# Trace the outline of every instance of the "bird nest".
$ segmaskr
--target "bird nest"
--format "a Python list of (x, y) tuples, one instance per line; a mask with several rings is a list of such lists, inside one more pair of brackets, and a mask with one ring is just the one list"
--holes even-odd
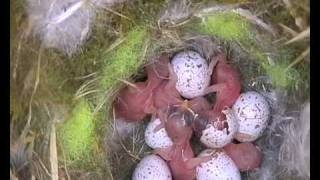
[[(271, 119), (267, 128), (256, 142), (262, 150), (264, 158), (260, 169), (242, 174), (242, 179), (273, 179), (276, 175), (279, 179), (295, 178), (308, 179), (310, 174), (309, 159), (309, 141), (309, 128), (308, 104), (304, 106), (309, 97), (309, 64), (301, 64), (298, 69), (292, 63), (301, 47), (283, 46), (282, 42), (276, 41), (282, 34), (267, 22), (253, 15), (249, 9), (255, 8), (245, 3), (234, 5), (206, 4), (202, 2), (181, 1), (177, 2), (146, 2), (136, 0), (95, 12), (95, 23), (90, 30), (92, 38), (77, 40), (77, 46), (68, 46), (66, 53), (62, 47), (47, 50), (41, 35), (40, 40), (28, 35), (29, 31), (37, 31), (38, 26), (33, 30), (32, 25), (24, 23), (26, 4), (13, 3), (15, 12), (11, 31), (19, 36), (12, 37), (10, 89), (11, 108), (11, 145), (10, 152), (11, 177), (21, 179), (35, 177), (39, 179), (53, 178), (78, 179), (130, 179), (137, 164), (144, 156), (152, 153), (152, 149), (145, 144), (144, 133), (150, 117), (139, 123), (125, 123), (115, 119), (113, 103), (122, 88), (147, 79), (143, 68), (166, 52), (171, 56), (185, 49), (197, 51), (207, 60), (215, 53), (213, 49), (218, 48), (226, 54), (231, 64), (240, 71), (243, 91), (253, 90), (262, 94), (267, 100), (271, 108)], [(57, 46), (64, 43), (53, 39)], [(87, 9), (91, 20), (92, 9)], [(82, 48), (78, 47), (83, 42), (87, 42)], [(146, 15), (141, 17), (141, 11)], [(208, 97), (214, 100), (214, 95)]]

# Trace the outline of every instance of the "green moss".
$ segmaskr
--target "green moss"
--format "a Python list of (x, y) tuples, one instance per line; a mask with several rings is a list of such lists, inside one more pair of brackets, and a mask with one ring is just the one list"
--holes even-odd
[(127, 79), (131, 75), (135, 73), (141, 65), (145, 62), (143, 56), (145, 54), (146, 44), (149, 36), (147, 30), (141, 27), (136, 27), (127, 34), (124, 41), (115, 49), (109, 53), (105, 54), (105, 63), (102, 69), (102, 80), (101, 82), (102, 88), (106, 90), (113, 87), (119, 83), (119, 79)]
[(206, 17), (205, 21), (201, 22), (196, 28), (195, 30), (203, 34), (219, 37), (229, 41), (234, 40), (239, 40), (237, 41), (249, 39), (250, 35), (250, 24), (245, 20), (236, 14), (232, 13), (217, 13)]
[(281, 50), (277, 52), (279, 54), (273, 59), (274, 63), (275, 64), (270, 64), (266, 55), (256, 48), (251, 48), (251, 54), (252, 54), (254, 58), (256, 58), (258, 62), (264, 70), (265, 72), (270, 78), (274, 87), (278, 88), (289, 89), (297, 85), (298, 81), (300, 81), (299, 77), (298, 72), (293, 69), (287, 69), (288, 66), (291, 60), (293, 59), (292, 52), (287, 49), (285, 50)]
[(270, 77), (274, 86), (276, 87), (280, 87), (285, 88), (289, 85), (291, 84), (292, 80), (290, 77), (290, 73), (285, 71), (286, 66), (283, 64), (279, 64), (274, 66), (269, 65), (265, 65), (264, 68), (265, 68), (267, 73)]
[(94, 148), (96, 144), (95, 131), (94, 133), (95, 127), (95, 119), (93, 115), (91, 106), (85, 99), (81, 99), (77, 104), (73, 110), (69, 119), (67, 119), (65, 123), (58, 129), (58, 133), (59, 141), (61, 144), (67, 160), (70, 162), (77, 162), (81, 159), (81, 163), (86, 162), (92, 158), (92, 153), (94, 152)]

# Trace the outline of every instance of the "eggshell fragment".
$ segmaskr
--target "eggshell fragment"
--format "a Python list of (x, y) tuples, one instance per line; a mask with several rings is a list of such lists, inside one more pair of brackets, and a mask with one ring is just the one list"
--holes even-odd
[(159, 148), (165, 148), (173, 145), (173, 143), (169, 136), (168, 135), (166, 130), (163, 128), (159, 129), (161, 130), (155, 131), (155, 129), (161, 122), (159, 118), (154, 118), (156, 119), (151, 120), (148, 125), (145, 132), (145, 141), (147, 145), (154, 149)]
[(205, 145), (210, 148), (220, 148), (231, 142), (238, 129), (238, 123), (232, 110), (231, 109), (227, 109), (222, 112), (226, 115), (226, 117), (227, 127), (224, 128), (220, 130), (215, 124), (213, 124), (209, 123), (206, 128), (206, 129), (202, 131), (202, 136), (200, 137), (200, 141)]
[(241, 142), (251, 142), (255, 140), (260, 136), (261, 136), (263, 132), (267, 127), (270, 114), (269, 105), (264, 97), (258, 93), (253, 91), (249, 91), (241, 94), (233, 106), (233, 111), (234, 111), (239, 123), (239, 127), (238, 131), (235, 136), (236, 139)]
[(206, 162), (201, 163), (196, 169), (196, 174), (197, 180), (240, 180), (241, 178), (240, 173), (237, 167), (230, 157), (223, 151), (222, 150), (218, 150), (206, 149), (200, 153), (198, 157), (211, 156), (212, 156), (212, 159)]
[(167, 164), (163, 159), (156, 155), (148, 155), (142, 159), (135, 169), (132, 178), (132, 180), (156, 180), (154, 179), (161, 180), (171, 180), (172, 178), (172, 176), (169, 168)]
[(174, 71), (177, 75), (178, 79), (176, 84), (176, 88), (183, 97), (190, 99), (198, 96), (202, 96), (205, 88), (209, 86), (211, 78), (210, 77), (212, 71), (209, 70), (209, 66), (205, 59), (198, 53), (194, 51), (183, 51), (174, 56), (171, 62)]

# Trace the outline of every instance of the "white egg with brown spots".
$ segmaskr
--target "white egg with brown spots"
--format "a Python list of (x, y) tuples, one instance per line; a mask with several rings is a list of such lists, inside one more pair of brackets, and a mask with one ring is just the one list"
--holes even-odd
[(200, 96), (202, 96), (205, 89), (207, 87), (210, 85), (210, 82), (212, 70), (209, 70), (209, 66), (207, 62), (204, 58), (200, 56), (200, 54), (194, 51), (184, 51), (179, 53), (174, 56), (171, 62), (173, 69), (176, 74), (178, 79), (177, 78), (176, 88), (183, 97), (191, 99)]
[(154, 149), (159, 148), (165, 148), (173, 145), (173, 143), (171, 139), (168, 135), (164, 127), (155, 132), (155, 130), (161, 123), (160, 119), (159, 118), (155, 118), (150, 121), (145, 131), (145, 141), (148, 146)]
[(238, 124), (237, 120), (232, 110), (233, 109), (228, 108), (223, 111), (223, 112), (226, 116), (226, 118), (223, 125), (224, 125), (223, 129), (219, 129), (217, 125), (215, 124), (219, 122), (214, 122), (214, 124), (209, 123), (206, 128), (202, 132), (202, 136), (201, 134), (200, 140), (204, 145), (210, 148), (221, 148), (232, 141), (234, 137), (238, 130), (239, 125)]
[(202, 163), (196, 167), (196, 179), (199, 180), (241, 180), (240, 172), (235, 164), (232, 160), (223, 150), (219, 149), (215, 150), (211, 149), (206, 149), (200, 153), (198, 157), (204, 157), (209, 156), (213, 157), (208, 161)]
[(233, 106), (233, 111), (234, 111), (239, 123), (239, 127), (238, 131), (235, 136), (236, 139), (241, 142), (250, 142), (254, 141), (262, 135), (268, 124), (270, 117), (270, 108), (268, 103), (264, 97), (260, 94), (254, 91), (249, 91), (241, 94)]
[(156, 155), (147, 155), (149, 156), (145, 156), (139, 163), (135, 169), (132, 178), (132, 180), (156, 180), (154, 179), (161, 180), (172, 180), (172, 176), (169, 168), (167, 164), (163, 159)]

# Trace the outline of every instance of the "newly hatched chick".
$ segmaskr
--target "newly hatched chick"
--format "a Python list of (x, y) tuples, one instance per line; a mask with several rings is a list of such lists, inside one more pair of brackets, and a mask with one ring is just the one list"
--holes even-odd
[(138, 82), (133, 84), (133, 86), (128, 86), (121, 90), (119, 94), (115, 103), (116, 116), (120, 118), (124, 118), (128, 121), (140, 121), (148, 114), (154, 113), (156, 111), (154, 105), (154, 98), (153, 96), (156, 89), (169, 74), (168, 70), (168, 66), (169, 60), (168, 56), (164, 54), (159, 59), (155, 61), (151, 64), (146, 67), (148, 78), (145, 82)]
[(194, 118), (194, 114), (185, 108), (172, 106), (168, 108), (168, 114), (165, 120), (165, 125), (164, 125), (169, 137), (173, 140), (173, 146), (167, 148), (155, 149), (155, 153), (159, 155), (166, 160), (169, 161), (169, 165), (171, 169), (172, 174), (175, 180), (195, 180), (195, 170), (196, 166), (203, 162), (209, 161), (209, 157), (202, 157), (196, 158), (190, 144), (190, 140), (193, 133), (192, 129), (190, 125)]
[[(228, 126), (228, 124), (225, 124), (226, 117), (223, 111), (226, 108), (230, 108), (235, 102), (239, 96), (241, 91), (241, 85), (240, 76), (239, 72), (226, 61), (226, 57), (222, 52), (213, 58), (218, 62), (213, 73), (212, 78), (212, 85), (208, 88), (206, 93), (212, 92), (216, 92), (216, 100), (213, 109), (206, 111), (202, 111), (199, 115), (195, 120), (193, 124), (193, 128), (197, 136), (201, 136), (203, 130), (207, 127), (208, 123), (214, 123), (219, 125), (218, 129), (222, 129)], [(221, 123), (217, 123), (218, 119)]]
[(163, 80), (160, 84), (156, 89), (155, 91), (153, 101), (154, 99), (154, 105), (158, 112), (161, 111), (162, 111), (171, 105), (178, 105), (182, 103), (183, 101), (182, 97), (180, 95), (175, 86), (177, 81), (177, 77), (169, 63), (168, 62), (167, 66), (169, 74), (169, 80)]
[(134, 84), (134, 86), (128, 86), (121, 90), (118, 96), (114, 106), (115, 106), (115, 113), (117, 118), (122, 118), (126, 120), (131, 122), (140, 121), (147, 115), (148, 108), (152, 106), (152, 93), (151, 89), (147, 88), (147, 84), (144, 82), (139, 82)]
[(240, 75), (239, 73), (232, 65), (228, 64), (225, 54), (221, 53), (215, 57), (218, 61), (218, 63), (212, 76), (212, 84), (213, 84), (207, 91), (216, 92), (216, 101), (212, 112), (213, 120), (217, 118), (223, 118), (222, 110), (226, 107), (231, 107), (236, 101), (240, 94), (241, 90), (241, 84)]
[(227, 155), (233, 160), (240, 171), (248, 171), (253, 170), (260, 167), (262, 160), (263, 156), (261, 151), (258, 147), (251, 143), (247, 142), (238, 144), (230, 143), (223, 148)]

